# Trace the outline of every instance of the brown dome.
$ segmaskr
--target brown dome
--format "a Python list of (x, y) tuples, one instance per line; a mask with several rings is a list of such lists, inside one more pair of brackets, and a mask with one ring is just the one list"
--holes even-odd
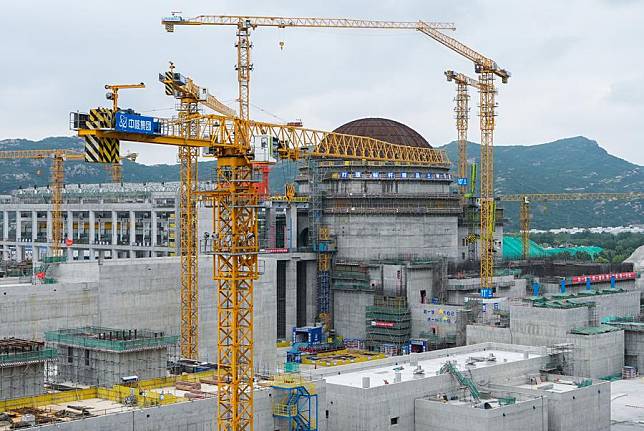
[(407, 126), (394, 120), (379, 118), (364, 118), (349, 122), (341, 126), (334, 130), (335, 133), (345, 134), (368, 137), (384, 141), (393, 144), (404, 145), (414, 147), (422, 147), (431, 148), (431, 146), (419, 133)]

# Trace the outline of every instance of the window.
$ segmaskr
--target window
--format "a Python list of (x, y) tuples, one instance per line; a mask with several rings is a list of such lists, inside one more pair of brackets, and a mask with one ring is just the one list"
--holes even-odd
[(67, 362), (69, 363), (73, 363), (73, 349), (72, 347), (68, 347), (67, 352)]
[(90, 365), (90, 352), (89, 350), (85, 350), (85, 365), (88, 366)]
[(398, 423), (398, 421), (399, 417), (392, 417), (394, 418), (390, 418), (390, 424), (393, 425), (397, 425)]

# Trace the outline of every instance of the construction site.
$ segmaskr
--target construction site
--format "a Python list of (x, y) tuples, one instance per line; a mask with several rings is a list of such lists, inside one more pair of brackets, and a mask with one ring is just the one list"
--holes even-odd
[[(557, 260), (554, 252), (536, 250), (530, 239), (530, 202), (573, 200), (644, 201), (644, 192), (496, 195), (494, 184), (494, 130), (504, 124), (495, 112), (511, 73), (451, 35), (456, 24), (441, 22), (212, 15), (189, 17), (174, 13), (160, 22), (166, 32), (199, 31), (199, 26), (225, 26), (234, 37), (239, 104), (233, 108), (220, 101), (172, 64), (158, 75), (158, 88), (175, 102), (176, 113), (166, 117), (142, 116), (119, 90), (145, 87), (141, 84), (107, 84), (109, 106), (84, 108), (70, 114), (70, 128), (84, 143), (85, 151), (52, 149), (0, 151), (0, 159), (51, 159), (50, 186), (19, 189), (0, 197), (0, 430), (271, 430), (276, 431), (413, 430), (610, 430), (613, 386), (628, 400), (644, 388), (637, 379), (644, 370), (643, 262), (614, 264)], [(460, 151), (453, 170), (446, 152), (405, 124), (386, 118), (350, 118), (330, 131), (252, 120), (250, 98), (252, 33), (271, 29), (323, 28), (414, 32), (474, 64), (472, 77), (451, 69), (436, 77), (454, 89), (454, 100), (436, 101), (455, 113), (455, 137)], [(180, 182), (123, 183), (122, 159), (135, 160), (136, 154), (122, 154), (121, 142), (177, 147)], [(112, 184), (65, 184), (65, 160), (105, 165), (112, 176)], [(279, 194), (268, 190), (271, 166), (286, 163), (297, 173)], [(516, 236), (505, 232), (504, 202), (520, 203), (520, 230)], [(480, 130), (481, 154), (478, 166), (467, 159), (469, 128)], [(198, 171), (199, 160), (217, 160), (214, 172)], [(475, 111), (476, 128), (468, 122)]]

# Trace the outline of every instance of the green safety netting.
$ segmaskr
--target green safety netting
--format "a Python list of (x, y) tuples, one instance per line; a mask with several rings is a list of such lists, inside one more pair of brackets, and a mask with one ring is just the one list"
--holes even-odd
[[(550, 248), (544, 248), (533, 241), (529, 240), (529, 257), (534, 258), (554, 256), (558, 254), (567, 253), (571, 254), (573, 256), (580, 252), (584, 252), (589, 254), (593, 258), (603, 251), (603, 248), (595, 246), (580, 246), (572, 247)], [(503, 260), (511, 260), (522, 259), (522, 242), (520, 237), (514, 236), (503, 236)]]

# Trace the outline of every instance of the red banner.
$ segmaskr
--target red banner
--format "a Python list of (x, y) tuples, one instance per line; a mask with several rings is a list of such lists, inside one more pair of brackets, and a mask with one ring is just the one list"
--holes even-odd
[(376, 321), (372, 321), (371, 324), (371, 326), (375, 327), (386, 328), (393, 328), (394, 326), (394, 322)]
[(637, 272), (625, 272), (623, 273), (605, 274), (585, 275), (579, 276), (575, 276), (571, 277), (571, 284), (582, 284), (586, 283), (586, 279), (590, 278), (591, 283), (604, 282), (610, 282), (611, 277), (615, 277), (615, 281), (632, 280), (637, 278)]

